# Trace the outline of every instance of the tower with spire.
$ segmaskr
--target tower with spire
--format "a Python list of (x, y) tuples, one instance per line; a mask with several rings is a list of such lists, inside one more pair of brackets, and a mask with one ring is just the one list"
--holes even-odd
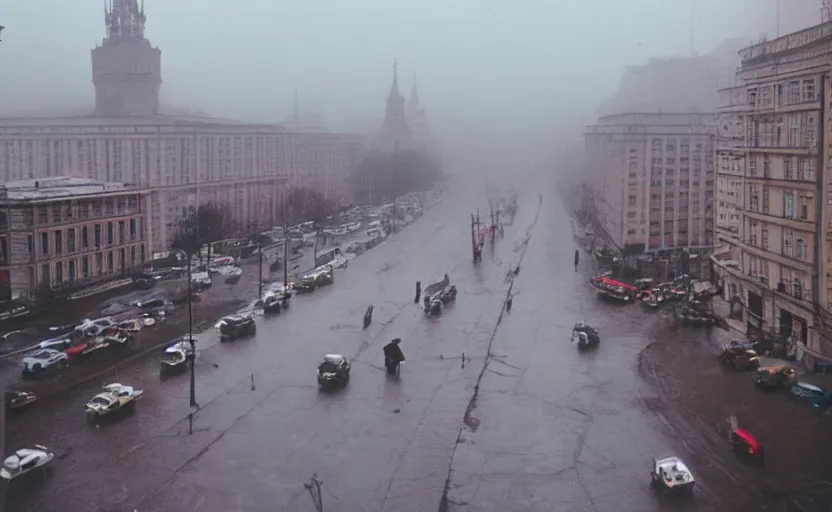
[(379, 136), (379, 141), (383, 146), (392, 147), (400, 147), (406, 145), (410, 145), (412, 138), (408, 124), (407, 124), (405, 99), (399, 92), (397, 72), (397, 62), (394, 60), (393, 69), (393, 78), (391, 88), (386, 103), (385, 119), (384, 119)]
[(105, 117), (155, 114), (159, 112), (159, 92), (161, 84), (161, 50), (154, 48), (144, 36), (146, 19), (143, 0), (140, 5), (139, 0), (105, 0), (104, 12), (106, 35), (101, 45), (92, 50), (92, 67), (96, 98), (96, 106), (94, 115)]
[(430, 136), (427, 121), (426, 110), (421, 106), (417, 88), (416, 74), (414, 73), (413, 78), (413, 82), (410, 96), (407, 103), (407, 117), (409, 126), (415, 138), (422, 142), (427, 142)]

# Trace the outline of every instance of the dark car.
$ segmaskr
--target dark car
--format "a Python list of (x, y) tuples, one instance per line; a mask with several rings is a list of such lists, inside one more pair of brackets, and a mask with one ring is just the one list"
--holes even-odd
[(309, 293), (314, 291), (317, 285), (314, 276), (303, 276), (294, 284), (294, 288), (296, 292), (301, 293)]
[(320, 389), (344, 387), (348, 382), (350, 377), (351, 366), (346, 357), (336, 354), (328, 354), (318, 366), (317, 371), (317, 380)]
[(736, 370), (742, 371), (755, 370), (759, 368), (761, 364), (759, 357), (756, 351), (737, 347), (725, 346), (723, 352), (720, 357), (721, 362)]
[(229, 341), (244, 337), (256, 335), (256, 323), (251, 315), (237, 315), (224, 317), (220, 322), (220, 341)]

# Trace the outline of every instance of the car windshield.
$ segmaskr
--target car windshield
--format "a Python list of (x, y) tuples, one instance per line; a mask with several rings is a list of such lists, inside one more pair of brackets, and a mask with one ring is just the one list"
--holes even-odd
[(36, 359), (48, 359), (52, 354), (53, 353), (47, 350), (40, 350), (42, 351), (38, 351), (31, 354), (30, 357)]
[(88, 403), (91, 405), (103, 405), (107, 406), (112, 402), (109, 399), (101, 396), (96, 396)]

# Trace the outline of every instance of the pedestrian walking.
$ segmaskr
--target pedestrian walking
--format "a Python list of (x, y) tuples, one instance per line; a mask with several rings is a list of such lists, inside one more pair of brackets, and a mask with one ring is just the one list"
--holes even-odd
[(363, 329), (367, 329), (371, 323), (372, 321), (373, 305), (370, 305), (367, 309), (364, 316), (363, 321)]
[(420, 299), (421, 293), (421, 281), (417, 281), (416, 284), (416, 291), (414, 303), (418, 304)]
[(575, 271), (577, 272), (580, 259), (580, 254), (579, 250), (576, 249), (574, 255), (574, 261)]
[(507, 313), (510, 313), (512, 307), (513, 297), (511, 294), (507, 299), (505, 304)]

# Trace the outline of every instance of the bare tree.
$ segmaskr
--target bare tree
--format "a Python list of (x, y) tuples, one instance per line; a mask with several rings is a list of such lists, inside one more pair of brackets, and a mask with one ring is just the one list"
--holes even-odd
[(367, 155), (364, 160), (353, 172), (351, 178), (351, 186), (356, 197), (360, 198), (360, 202), (369, 204), (376, 203), (382, 200), (394, 198), (407, 193), (427, 190), (436, 182), (442, 179), (443, 175), (438, 159), (425, 150), (403, 150), (387, 154), (372, 152)]
[(321, 231), (321, 227), (329, 216), (335, 213), (336, 207), (334, 203), (326, 198), (319, 191), (305, 188), (296, 188), (291, 191), (287, 198), (287, 216), (294, 222), (312, 222), (315, 233), (314, 256), (316, 260), (320, 238), (317, 234)]
[(212, 202), (200, 204), (197, 208), (191, 208), (185, 218), (180, 221), (180, 227), (174, 238), (173, 248), (182, 250), (190, 257), (196, 254), (200, 254), (203, 246), (208, 245), (207, 257), (210, 262), (212, 243), (232, 237), (236, 231), (236, 225), (227, 204)]

